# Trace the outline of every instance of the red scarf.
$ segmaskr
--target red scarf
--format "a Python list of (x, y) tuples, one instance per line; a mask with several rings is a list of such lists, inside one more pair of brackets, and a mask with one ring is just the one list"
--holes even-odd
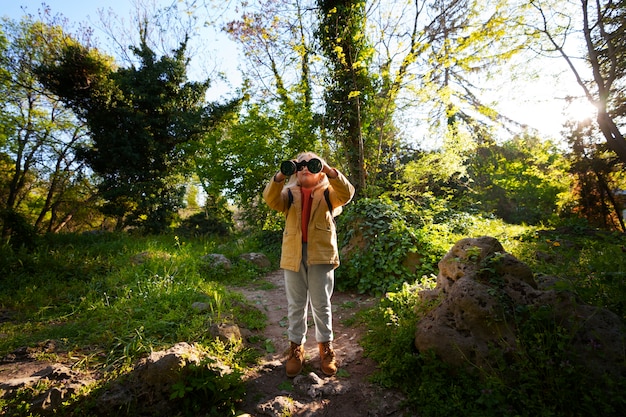
[(308, 239), (308, 227), (311, 209), (312, 203), (311, 195), (312, 189), (301, 188), (302, 200), (302, 241), (307, 243)]

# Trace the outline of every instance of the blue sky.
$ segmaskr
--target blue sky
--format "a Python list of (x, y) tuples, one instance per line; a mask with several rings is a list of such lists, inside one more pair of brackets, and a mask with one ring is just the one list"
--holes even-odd
[[(52, 15), (61, 14), (68, 20), (71, 27), (78, 27), (79, 23), (84, 23), (93, 28), (95, 37), (102, 40), (106, 38), (105, 34), (98, 30), (100, 20), (98, 11), (102, 9), (106, 12), (110, 9), (117, 15), (127, 20), (133, 9), (134, 0), (2, 0), (3, 4), (0, 10), (0, 16), (18, 20), (26, 13), (37, 16), (44, 3), (50, 7)], [(212, 100), (219, 100), (233, 94), (241, 82), (241, 78), (237, 68), (237, 46), (227, 39), (226, 35), (216, 30), (202, 39), (207, 40), (206, 45), (213, 45), (213, 49), (208, 48), (204, 45), (200, 46), (201, 50), (196, 56), (192, 56), (189, 71), (189, 78), (196, 80), (210, 78), (212, 82), (207, 99)], [(154, 3), (159, 6), (168, 6), (176, 2), (176, 0), (150, 0), (145, 3)], [(218, 77), (217, 72), (222, 72), (227, 75), (225, 81)], [(115, 55), (115, 51), (105, 49), (104, 52)]]
[[(496, 99), (500, 102), (500, 109), (519, 120), (551, 136), (559, 136), (563, 119), (563, 101), (554, 100), (554, 97), (562, 97), (566, 94), (558, 89), (558, 85), (565, 85), (574, 89), (574, 94), (580, 94), (571, 74), (566, 74), (567, 82), (555, 83), (554, 79), (546, 78), (520, 87), (494, 81), (495, 91), (500, 93)], [(208, 36), (202, 35), (198, 58), (192, 57), (189, 75), (191, 79), (202, 79), (209, 78), (213, 81), (208, 96), (208, 100), (221, 100), (234, 93), (241, 82), (241, 77), (237, 67), (237, 46), (228, 40), (224, 34), (216, 31)], [(20, 6), (26, 7), (26, 12), (36, 15), (44, 2), (50, 7), (53, 14), (59, 13), (68, 18), (71, 24), (86, 23), (95, 28), (95, 36), (101, 40), (105, 35), (97, 29), (99, 21), (98, 9), (112, 9), (117, 16), (128, 18), (135, 2), (128, 0), (3, 0), (0, 15), (19, 20), (24, 13)], [(590, 114), (592, 108), (584, 101), (577, 106), (573, 106), (567, 110), (577, 118)], [(159, 5), (172, 5), (177, 0), (150, 0)], [(226, 74), (226, 80), (220, 80), (217, 76), (216, 70)], [(553, 60), (549, 65), (562, 64)], [(115, 52), (106, 50), (107, 54)]]
[[(15, 19), (19, 19), (24, 13), (22, 7), (26, 7), (26, 12), (32, 14), (36, 15), (38, 10), (42, 8), (42, 3), (47, 4), (51, 9), (53, 13), (61, 13), (72, 22), (87, 21), (97, 21), (97, 10), (101, 8), (107, 9), (112, 8), (118, 15), (127, 15), (130, 9), (132, 2), (128, 0), (46, 0), (20, 0), (16, 1), (4, 0), (1, 15)], [(171, 0), (166, 0), (161, 3), (171, 2)]]

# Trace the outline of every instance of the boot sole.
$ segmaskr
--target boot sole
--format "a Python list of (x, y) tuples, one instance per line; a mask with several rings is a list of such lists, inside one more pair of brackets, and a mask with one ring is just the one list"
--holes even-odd
[(331, 373), (327, 372), (322, 369), (323, 370), (321, 370), (324, 375), (328, 376), (332, 376), (336, 375), (336, 371)]
[(293, 373), (286, 372), (287, 377), (292, 378), (298, 375), (302, 372), (303, 367), (301, 367), (297, 372)]

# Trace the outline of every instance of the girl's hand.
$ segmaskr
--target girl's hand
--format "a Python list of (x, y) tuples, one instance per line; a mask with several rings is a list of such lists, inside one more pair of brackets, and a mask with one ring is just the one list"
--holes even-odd
[(322, 172), (324, 172), (327, 176), (328, 177), (332, 179), (337, 178), (338, 174), (337, 170), (331, 167), (325, 162), (323, 162), (323, 167)]

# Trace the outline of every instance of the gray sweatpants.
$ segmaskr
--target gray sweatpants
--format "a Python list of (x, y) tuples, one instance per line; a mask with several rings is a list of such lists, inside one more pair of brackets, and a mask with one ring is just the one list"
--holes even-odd
[(285, 284), (288, 307), (288, 319), (289, 323), (288, 332), (289, 340), (297, 344), (302, 344), (306, 342), (308, 306), (310, 303), (315, 327), (316, 342), (320, 343), (333, 340), (331, 298), (334, 286), (334, 266), (329, 264), (317, 265), (307, 265), (307, 245), (303, 243), (303, 252), (302, 261), (299, 272), (285, 270)]

